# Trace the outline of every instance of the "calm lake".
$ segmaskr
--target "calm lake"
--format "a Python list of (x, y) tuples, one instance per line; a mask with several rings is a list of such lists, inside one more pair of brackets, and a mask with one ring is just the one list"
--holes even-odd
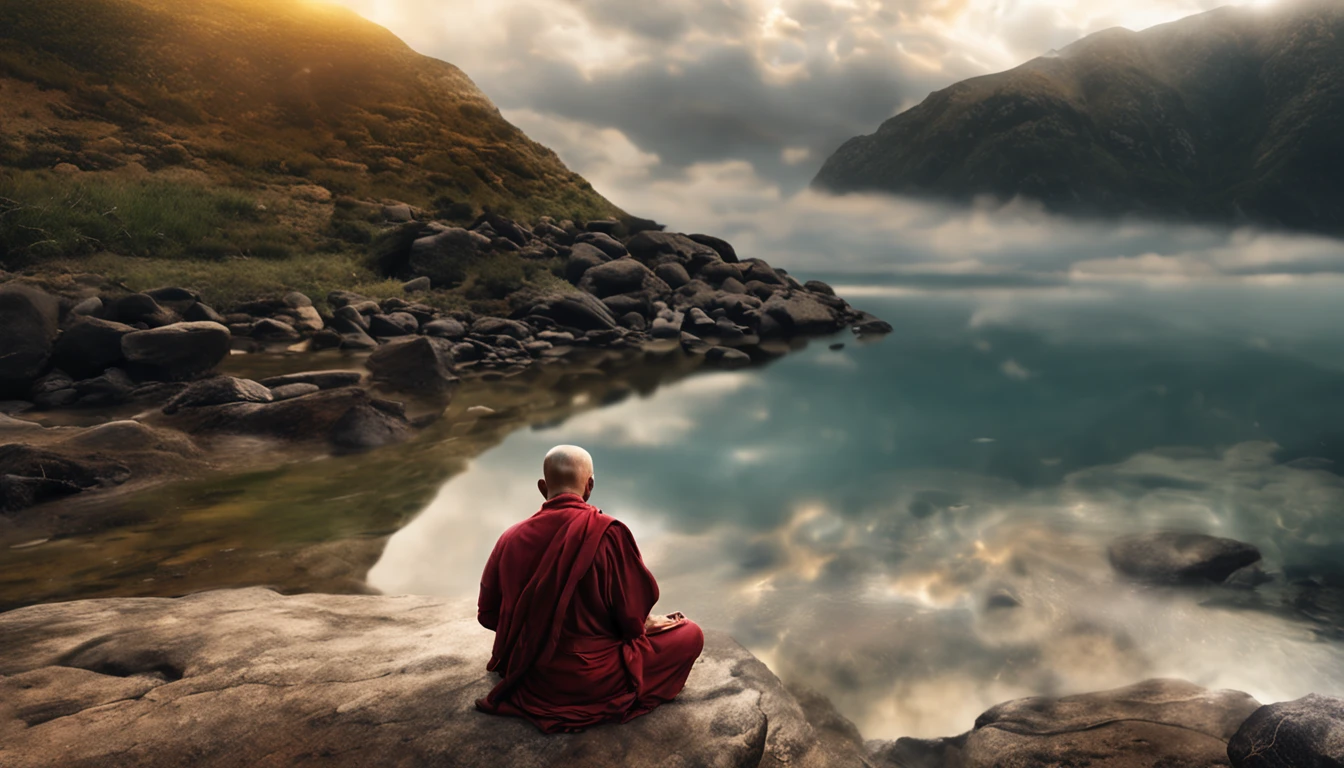
[[(763, 369), (693, 373), (678, 354), (647, 369), (644, 382), (607, 390), (601, 367), (583, 385), (537, 382), (555, 402), (476, 446), (446, 424), (407, 447), (174, 486), (126, 502), (138, 523), (115, 533), (50, 542), (0, 555), (0, 588), (39, 599), (158, 593), (253, 582), (306, 589), (280, 565), (225, 576), (227, 559), (250, 549), (289, 563), (284, 542), (319, 543), (363, 536), (372, 550), (368, 584), (380, 591), (473, 598), (482, 565), (500, 531), (539, 507), (535, 483), (544, 451), (558, 443), (583, 444), (597, 460), (596, 505), (630, 525), (663, 590), (659, 610), (682, 610), (708, 628), (729, 632), (785, 678), (821, 690), (871, 738), (950, 735), (967, 729), (985, 708), (1012, 697), (1103, 689), (1162, 675), (1244, 690), (1265, 701), (1344, 691), (1344, 642), (1338, 589), (1344, 573), (1344, 305), (1339, 277), (1027, 285), (809, 271), (898, 329), (883, 340), (821, 339)], [(1126, 533), (1174, 528), (1231, 537), (1257, 544), (1274, 579), (1256, 590), (1151, 588), (1117, 579), (1106, 559), (1106, 544)], [(463, 389), (453, 409), (484, 403), (504, 410), (506, 383)]]

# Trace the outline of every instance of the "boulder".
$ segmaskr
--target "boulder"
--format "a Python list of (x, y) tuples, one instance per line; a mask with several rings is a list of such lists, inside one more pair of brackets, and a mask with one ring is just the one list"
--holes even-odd
[(281, 300), (284, 305), (289, 308), (294, 309), (309, 307), (313, 306), (311, 299), (303, 293), (296, 291), (291, 291), (283, 296)]
[(315, 307), (310, 305), (294, 308), (288, 313), (294, 320), (294, 327), (300, 331), (314, 332), (323, 329), (325, 324), (321, 315)]
[(119, 462), (99, 457), (75, 457), (23, 444), (14, 443), (0, 446), (0, 475), (47, 479), (69, 484), (84, 489), (100, 486), (113, 486), (125, 482), (131, 475), (129, 468)]
[(153, 299), (161, 306), (179, 312), (183, 311), (199, 301), (199, 295), (190, 289), (174, 286), (168, 286), (144, 291), (143, 293)]
[(833, 288), (828, 284), (819, 280), (808, 280), (804, 285), (805, 289), (812, 293), (835, 297), (836, 294)]
[(1263, 706), (1250, 715), (1231, 739), (1227, 747), (1227, 755), (1234, 768), (1339, 768), (1344, 765), (1344, 700), (1313, 694), (1297, 700)]
[(73, 306), (70, 311), (71, 316), (76, 317), (82, 317), (93, 316), (101, 314), (105, 308), (101, 298), (95, 296), (80, 301)]
[(331, 440), (340, 453), (360, 452), (405, 441), (411, 434), (410, 426), (402, 413), (395, 409), (380, 406), (382, 402), (374, 400), (367, 404), (360, 404), (348, 410), (332, 427)]
[(871, 743), (873, 764), (895, 768), (1064, 768), (1068, 766), (1092, 766), (1110, 768), (1208, 768), (1226, 764), (1226, 744), (1244, 720), (1260, 705), (1247, 694), (1228, 690), (1210, 691), (1185, 681), (1159, 679), (1109, 691), (1056, 698), (1038, 697), (1015, 700), (993, 707), (978, 717), (973, 730), (959, 737), (927, 740), (904, 738), (891, 742)]
[(47, 365), (57, 333), (60, 305), (55, 297), (33, 288), (11, 284), (0, 286), (0, 359), (4, 363), (0, 368), (0, 398), (25, 394), (33, 380), (41, 374)]
[(617, 327), (617, 322), (605, 305), (591, 294), (585, 293), (555, 293), (541, 297), (534, 302), (527, 314), (550, 319), (563, 326), (586, 331), (611, 329)]
[(369, 298), (363, 295), (352, 292), (340, 290), (329, 292), (327, 296), (327, 302), (333, 309), (369, 301)]
[(164, 418), (169, 426), (194, 435), (221, 435), (225, 434), (267, 437), (296, 442), (316, 441), (334, 444), (338, 434), (349, 434), (345, 427), (338, 431), (336, 427), (352, 408), (374, 407), (374, 400), (364, 389), (354, 387), (322, 391), (268, 403), (241, 402), (185, 409)]
[(610, 261), (610, 257), (594, 246), (587, 244), (578, 244), (573, 247), (565, 265), (564, 277), (569, 282), (577, 285), (588, 270)]
[(211, 307), (203, 303), (197, 302), (186, 309), (183, 314), (183, 319), (190, 322), (198, 322), (205, 321), (218, 323), (222, 325), (225, 324), (225, 318), (218, 312)]
[(414, 214), (410, 206), (406, 204), (394, 204), (392, 205), (384, 205), (382, 209), (382, 214), (385, 220), (394, 223), (404, 223), (414, 221)]
[(741, 272), (735, 265), (716, 260), (705, 264), (694, 274), (696, 278), (712, 285), (718, 286), (724, 281), (731, 278), (740, 280)]
[(628, 255), (628, 251), (624, 245), (607, 233), (589, 232), (576, 236), (575, 244), (586, 244), (597, 248), (610, 258), (615, 259)]
[(331, 389), (358, 386), (363, 378), (363, 373), (355, 370), (324, 370), (287, 374), (261, 379), (260, 384), (270, 389), (295, 384), (312, 384), (321, 389)]
[(578, 288), (601, 298), (638, 291), (646, 291), (656, 296), (665, 296), (672, 291), (665, 283), (655, 276), (651, 270), (643, 264), (633, 258), (622, 258), (595, 266), (587, 270), (578, 284)]
[(652, 267), (662, 263), (680, 263), (693, 272), (705, 263), (722, 259), (714, 249), (696, 242), (681, 234), (653, 231), (644, 231), (632, 237), (626, 244), (631, 256)]
[(884, 335), (893, 332), (893, 326), (891, 324), (865, 312), (860, 314), (860, 319), (851, 326), (854, 334), (858, 336), (877, 335)]
[(461, 322), (452, 318), (441, 318), (425, 324), (421, 330), (424, 335), (448, 339), (462, 339), (467, 333), (467, 327)]
[(265, 341), (293, 341), (299, 339), (299, 332), (294, 326), (273, 318), (262, 318), (253, 325), (250, 334), (252, 338)]
[(403, 284), (403, 290), (407, 293), (418, 293), (430, 290), (432, 287), (432, 281), (427, 277), (422, 276), (413, 279)]
[[(68, 482), (44, 477), (29, 477), (0, 474), (0, 514), (14, 513), (45, 502), (79, 493), (86, 489)], [(0, 687), (3, 687), (2, 677), (0, 679)], [(4, 753), (0, 746), (0, 757)]]
[(513, 320), (495, 317), (480, 317), (470, 325), (470, 334), (484, 336), (506, 336), (514, 339), (523, 340), (531, 338), (532, 334), (532, 329), (524, 323)]
[(303, 383), (294, 383), (274, 387), (269, 390), (274, 401), (279, 401), (292, 399), (317, 392), (322, 389), (315, 384)]
[(65, 330), (56, 341), (52, 349), (51, 364), (78, 379), (93, 377), (110, 367), (120, 364), (124, 359), (121, 338), (137, 330), (133, 327), (120, 323), (87, 316), (79, 320)]
[(586, 222), (584, 230), (590, 233), (601, 233), (609, 235), (613, 235), (620, 229), (621, 224), (618, 220), (612, 219), (600, 219)]
[(77, 404), (81, 407), (103, 407), (120, 404), (129, 401), (135, 388), (135, 383), (125, 371), (119, 368), (109, 368), (99, 376), (75, 382), (74, 388), (79, 397)]
[(786, 332), (797, 334), (822, 334), (832, 332), (841, 327), (841, 322), (831, 308), (812, 297), (801, 293), (795, 293), (789, 296), (777, 293), (763, 304), (762, 311), (781, 325)]
[(1215, 537), (1202, 534), (1178, 532), (1158, 532), (1121, 538), (1111, 543), (1108, 553), (1111, 564), (1120, 573), (1140, 581), (1163, 584), (1221, 583), (1237, 570), (1261, 560), (1260, 551), (1253, 545), (1231, 539)]
[(166, 414), (172, 414), (183, 408), (193, 408), (239, 402), (249, 402), (262, 403), (271, 402), (274, 398), (269, 388), (255, 381), (225, 376), (221, 376), (194, 382), (167, 402), (161, 411)]
[(416, 239), (411, 246), (408, 266), (413, 275), (428, 277), (435, 287), (454, 287), (465, 278), (468, 267), (478, 259), (482, 252), (490, 247), (490, 238), (460, 228), (450, 227), (438, 233)]
[(414, 316), (405, 312), (393, 312), (389, 314), (377, 314), (370, 316), (368, 321), (370, 334), (377, 337), (390, 337), (415, 335), (419, 329), (419, 324)]
[(372, 350), (377, 348), (379, 343), (362, 330), (356, 328), (340, 334), (340, 348), (344, 350)]
[(177, 321), (178, 317), (174, 313), (160, 305), (152, 296), (141, 293), (121, 297), (113, 300), (107, 304), (105, 314), (106, 319), (130, 325), (142, 323), (152, 328), (167, 326)]
[(48, 410), (67, 406), (75, 402), (79, 397), (73, 378), (60, 369), (55, 369), (34, 381), (28, 397), (38, 409)]
[(648, 325), (643, 313), (631, 311), (624, 314), (619, 318), (619, 322), (622, 327), (637, 331), (644, 331)]
[(449, 393), (454, 390), (459, 380), (453, 372), (454, 360), (451, 341), (427, 336), (398, 339), (380, 347), (369, 357), (366, 363), (374, 381), (391, 390), (438, 394)]
[(123, 336), (121, 342), (123, 356), (147, 377), (174, 380), (188, 379), (211, 370), (229, 354), (231, 335), (226, 327), (212, 322), (187, 322), (144, 331), (137, 331)]
[(673, 262), (658, 264), (654, 271), (656, 276), (664, 281), (672, 289), (678, 289), (689, 283), (691, 279), (686, 269), (682, 264)]
[(714, 250), (720, 257), (724, 261), (730, 263), (738, 263), (738, 258), (735, 249), (727, 242), (719, 238), (703, 234), (691, 234), (686, 236), (691, 240), (701, 245), (706, 246)]
[(485, 672), (494, 635), (477, 624), (470, 606), (440, 598), (308, 594), (285, 597), (261, 588), (200, 593), (182, 598), (101, 599), (38, 605), (0, 614), (0, 702), (0, 762), (11, 768), (60, 765), (215, 766), (262, 765), (293, 766), (448, 765), (460, 768), (530, 767), (651, 768), (674, 766), (837, 768), (865, 764), (853, 727), (836, 726), (833, 712), (816, 727), (807, 717), (820, 709), (809, 701), (806, 709), (763, 664), (726, 635), (712, 631), (680, 697), (627, 724), (545, 736), (524, 720), (485, 715), (474, 708), (496, 680)]

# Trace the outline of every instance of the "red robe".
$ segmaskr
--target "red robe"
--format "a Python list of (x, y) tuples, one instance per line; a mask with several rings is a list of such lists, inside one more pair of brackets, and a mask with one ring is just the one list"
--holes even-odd
[(578, 494), (562, 494), (547, 501), (535, 515), (509, 528), (497, 542), (483, 573), (478, 604), (478, 621), (496, 634), (489, 670), (498, 672), (503, 680), (476, 705), (485, 712), (527, 718), (545, 732), (572, 731), (607, 722), (626, 722), (674, 698), (680, 692), (704, 644), (701, 629), (689, 621), (653, 636), (645, 633), (644, 622), (659, 596), (657, 583), (643, 563), (633, 538), (625, 526), (584, 502)]

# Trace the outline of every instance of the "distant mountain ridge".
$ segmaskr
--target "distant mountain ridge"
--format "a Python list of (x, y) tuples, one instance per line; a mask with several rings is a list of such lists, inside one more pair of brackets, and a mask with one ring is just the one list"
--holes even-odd
[(213, 182), (236, 184), (314, 184), (363, 199), (394, 198), (420, 207), (453, 202), (523, 215), (606, 216), (621, 212), (545, 148), (505, 121), (490, 101), (456, 66), (416, 53), (388, 31), (343, 8), (309, 0), (0, 0), (0, 168), (98, 171), (182, 169), (207, 173)]
[(1288, 0), (1272, 9), (1223, 8), (1139, 32), (1116, 28), (1096, 33), (1057, 52), (1002, 73), (969, 79), (932, 94), (921, 104), (886, 121), (874, 134), (848, 140), (824, 163), (813, 184), (833, 192), (876, 191), (965, 199), (982, 194), (1036, 198), (1055, 210), (1088, 214), (1136, 213), (1156, 216), (1239, 222), (1344, 234), (1344, 3), (1337, 0)]

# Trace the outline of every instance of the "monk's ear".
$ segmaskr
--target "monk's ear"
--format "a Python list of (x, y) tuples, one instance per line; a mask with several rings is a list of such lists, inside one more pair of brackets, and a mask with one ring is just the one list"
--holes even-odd
[(595, 484), (595, 478), (591, 475), (586, 483), (586, 487), (583, 496), (584, 501), (587, 501), (590, 497)]
[(549, 499), (547, 491), (547, 487), (546, 483), (544, 479), (539, 479), (537, 482), (537, 486), (543, 498)]

